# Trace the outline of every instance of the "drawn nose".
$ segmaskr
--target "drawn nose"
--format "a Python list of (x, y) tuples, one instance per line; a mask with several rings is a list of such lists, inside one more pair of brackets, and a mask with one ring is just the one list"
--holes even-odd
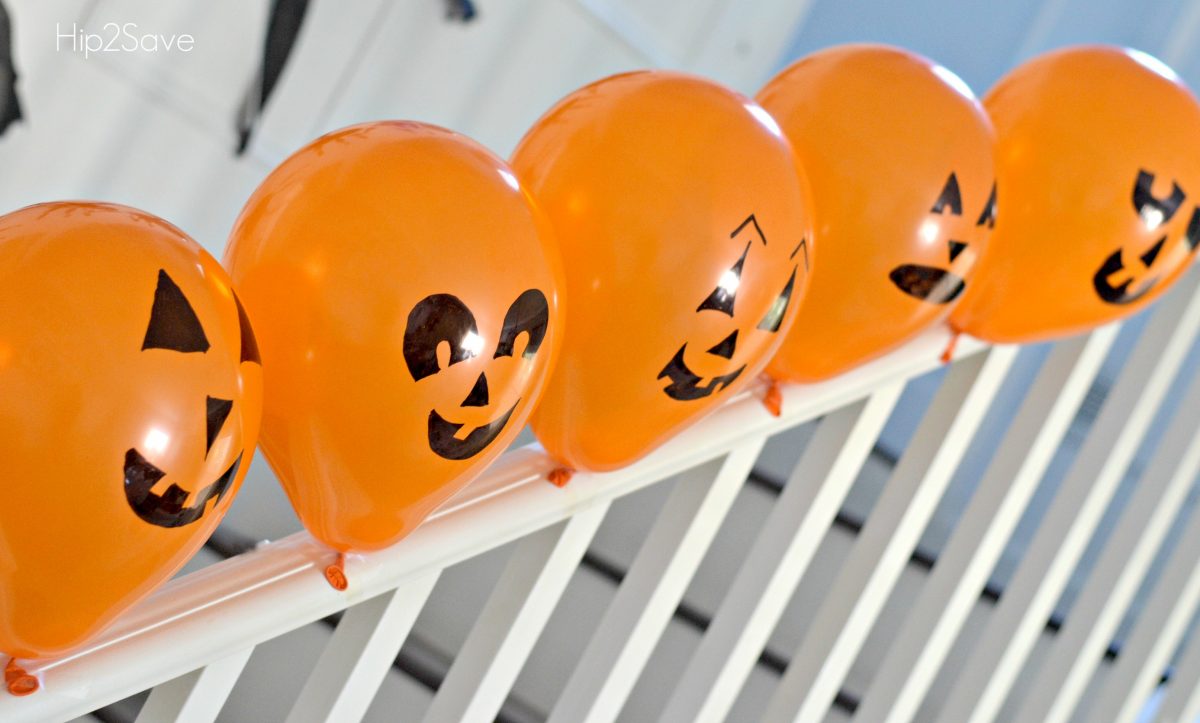
[(1165, 236), (1159, 239), (1155, 245), (1144, 254), (1139, 257), (1146, 268), (1150, 268), (1153, 264), (1162, 248), (1165, 242), (1167, 237)]
[(949, 259), (952, 264), (960, 254), (966, 249), (968, 245), (967, 243), (955, 240), (948, 240), (949, 254)]
[(726, 359), (731, 359), (735, 351), (737, 341), (738, 331), (734, 330), (729, 336), (708, 350), (708, 353), (719, 356)]
[(465, 407), (481, 407), (489, 405), (489, 397), (488, 386), (485, 373), (481, 373), (478, 378), (469, 394), (463, 401), (460, 406)]

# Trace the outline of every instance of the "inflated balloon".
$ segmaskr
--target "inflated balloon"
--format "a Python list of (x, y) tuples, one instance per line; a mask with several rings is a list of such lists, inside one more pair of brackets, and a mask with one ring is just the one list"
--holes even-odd
[(382, 122), (345, 128), (313, 141), (278, 167), (252, 196), (234, 228), (225, 257), (248, 309), (256, 320), (267, 375), (262, 446), (304, 524), (313, 535), (339, 551), (376, 549), (397, 541), (500, 454), (522, 428), (557, 351), (562, 326), (559, 299), (561, 276), (551, 229), (504, 162), (479, 145), (450, 131), (412, 122)]
[(1172, 70), (1141, 52), (1109, 47), (1078, 47), (1045, 54), (1017, 68), (992, 89), (984, 101), (997, 133), (997, 172), (1002, 205), (989, 251), (950, 323), (957, 329), (992, 342), (1030, 342), (1075, 333), (1135, 313), (1163, 293), (1186, 269), (1200, 240), (1200, 106)]
[(550, 110), (527, 134), (513, 156), (514, 167), (550, 216), (561, 240), (567, 283), (567, 327), (562, 356), (531, 424), (547, 451), (569, 468), (603, 470), (622, 466), (643, 455), (723, 401), (756, 376), (787, 331), (814, 261), (807, 186), (776, 123), (753, 101), (713, 83), (677, 73), (648, 71), (615, 76), (576, 91)]
[(0, 451), (5, 467), (0, 514), (0, 651), (21, 658), (58, 654), (80, 643), (176, 572), (201, 546), (226, 512), (249, 466), (258, 430), (262, 400), (262, 373), (254, 336), (224, 270), (200, 246), (165, 221), (134, 209), (99, 203), (53, 203), (30, 207), (0, 218)]
[(816, 233), (822, 256), (795, 324), (767, 370), (772, 377), (793, 381), (815, 381), (832, 377), (882, 354), (945, 318), (968, 284), (994, 224), (996, 189), (993, 182), (992, 133), (985, 111), (960, 79), (927, 59), (893, 47), (850, 44), (805, 57), (779, 74), (762, 89), (756, 99), (778, 120), (812, 182)]

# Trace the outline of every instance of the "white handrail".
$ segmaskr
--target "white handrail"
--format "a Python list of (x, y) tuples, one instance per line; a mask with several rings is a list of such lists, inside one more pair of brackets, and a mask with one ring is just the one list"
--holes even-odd
[[(876, 389), (936, 369), (950, 336), (945, 329), (934, 329), (889, 355), (826, 383), (783, 387), (783, 414), (776, 419), (760, 403), (764, 385), (757, 384), (644, 459), (624, 469), (606, 474), (580, 473), (562, 490), (543, 480), (555, 464), (535, 445), (505, 453), (497, 463), (399, 544), (376, 553), (350, 556), (345, 566), (351, 587), (340, 594), (327, 584), (321, 570), (333, 560), (333, 553), (303, 532), (172, 581), (122, 617), (96, 641), (59, 660), (27, 663), (27, 669), (42, 678), (43, 690), (24, 698), (0, 695), (0, 719), (8, 722), (58, 720), (77, 716), (231, 656), (294, 629), (401, 586), (615, 498), (722, 455), (750, 440), (764, 438), (860, 399)], [(987, 345), (964, 337), (957, 346), (959, 359), (981, 352)]]

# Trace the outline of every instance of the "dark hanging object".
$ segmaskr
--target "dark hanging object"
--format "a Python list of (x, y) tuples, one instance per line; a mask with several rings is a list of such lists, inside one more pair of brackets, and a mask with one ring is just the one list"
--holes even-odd
[(12, 42), (12, 33), (10, 17), (4, 5), (0, 2), (0, 134), (3, 134), (11, 123), (22, 119), (22, 114), (16, 88), (17, 75), (13, 61)]
[(446, 0), (447, 15), (447, 19), (468, 22), (472, 20), (476, 17), (477, 13), (474, 3), (470, 0)]
[(247, 147), (255, 125), (261, 115), (286, 63), (302, 27), (308, 6), (308, 0), (273, 0), (268, 20), (264, 49), (263, 62), (247, 94), (237, 118), (238, 143), (237, 154), (242, 155)]

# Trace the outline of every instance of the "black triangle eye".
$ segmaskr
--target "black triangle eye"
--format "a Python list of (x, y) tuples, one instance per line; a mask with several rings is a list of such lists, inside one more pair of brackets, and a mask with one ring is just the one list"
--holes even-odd
[(718, 311), (732, 317), (734, 313), (734, 304), (744, 265), (750, 246), (749, 242), (743, 253), (736, 263), (728, 270), (724, 272), (716, 287), (700, 304), (697, 308), (697, 312), (709, 309)]
[(1189, 251), (1195, 250), (1200, 242), (1200, 206), (1194, 209), (1185, 234), (1185, 241), (1188, 247)]
[(235, 292), (234, 299), (238, 313), (241, 344), (240, 357), (240, 362), (250, 362), (261, 365), (261, 358), (255, 335), (246, 313), (239, 299)]
[(997, 192), (996, 184), (994, 182), (989, 195), (981, 214), (976, 222), (976, 226), (982, 226), (986, 225), (989, 228), (994, 228), (996, 216)]
[(794, 268), (790, 277), (783, 290), (773, 303), (766, 315), (758, 325), (758, 329), (775, 333), (780, 329), (782, 322), (790, 303), (790, 299), (793, 294), (796, 275), (796, 268)]
[(208, 396), (206, 400), (206, 457), (222, 428), (232, 409), (233, 401)]
[(160, 269), (149, 322), (141, 349), (165, 349), (186, 353), (207, 351), (210, 345), (203, 328), (194, 310), (181, 290), (164, 270)]
[(940, 214), (948, 208), (953, 215), (962, 215), (962, 204), (959, 186), (955, 173), (951, 172), (939, 196), (932, 207), (930, 212)]

